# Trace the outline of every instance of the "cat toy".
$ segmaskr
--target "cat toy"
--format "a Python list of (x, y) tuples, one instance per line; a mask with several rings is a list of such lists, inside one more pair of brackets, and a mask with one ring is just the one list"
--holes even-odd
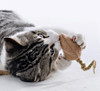
[(85, 62), (84, 64), (80, 58), (81, 56), (81, 47), (76, 44), (76, 42), (73, 42), (71, 38), (70, 39), (67, 35), (63, 34), (62, 34), (58, 37), (60, 37), (60, 42), (62, 49), (64, 53), (65, 58), (70, 61), (72, 60), (76, 60), (81, 66), (81, 68), (83, 71), (87, 71), (88, 70), (93, 66), (93, 73), (95, 73), (96, 63), (96, 62), (94, 59), (86, 68)]

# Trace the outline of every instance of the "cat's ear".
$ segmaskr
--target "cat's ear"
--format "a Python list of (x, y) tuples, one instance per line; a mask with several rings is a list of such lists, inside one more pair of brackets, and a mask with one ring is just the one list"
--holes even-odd
[(7, 52), (13, 55), (14, 54), (18, 53), (23, 47), (22, 45), (15, 40), (11, 38), (4, 38), (6, 49)]

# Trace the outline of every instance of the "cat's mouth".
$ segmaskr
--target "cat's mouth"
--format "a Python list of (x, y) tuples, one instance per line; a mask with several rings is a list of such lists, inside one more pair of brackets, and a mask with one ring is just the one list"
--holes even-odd
[(50, 45), (50, 48), (52, 48), (56, 45), (54, 43)]

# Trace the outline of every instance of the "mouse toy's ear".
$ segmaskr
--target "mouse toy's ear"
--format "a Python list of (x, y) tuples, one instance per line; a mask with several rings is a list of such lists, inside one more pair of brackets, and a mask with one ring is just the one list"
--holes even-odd
[(20, 52), (23, 48), (23, 46), (19, 43), (17, 43), (19, 42), (11, 38), (4, 38), (6, 49), (7, 53), (10, 54), (15, 55), (19, 53), (17, 52)]

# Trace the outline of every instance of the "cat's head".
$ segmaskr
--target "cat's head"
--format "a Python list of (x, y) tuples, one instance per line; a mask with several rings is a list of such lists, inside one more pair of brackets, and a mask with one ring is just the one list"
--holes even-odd
[(20, 33), (8, 38), (3, 39), (5, 40), (5, 42), (7, 59), (6, 66), (7, 69), (12, 75), (17, 76), (22, 80), (25, 81), (39, 81), (43, 80), (49, 75), (52, 70), (53, 67), (52, 67), (54, 63), (58, 56), (59, 51), (59, 47), (58, 49), (54, 46), (57, 46), (56, 41), (57, 43), (59, 39), (59, 35), (56, 33), (52, 31), (47, 30), (47, 32), (42, 30), (35, 30), (37, 31), (32, 31)]

